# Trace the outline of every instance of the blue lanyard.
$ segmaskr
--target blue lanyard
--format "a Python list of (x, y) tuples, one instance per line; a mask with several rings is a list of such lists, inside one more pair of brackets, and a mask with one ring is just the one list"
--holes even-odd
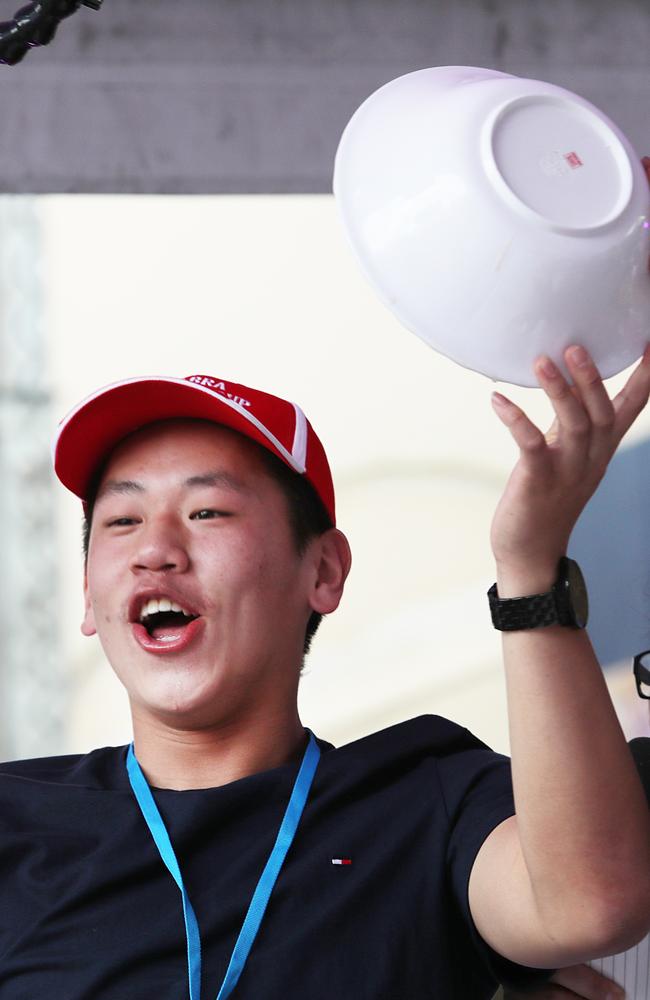
[[(273, 848), (258, 882), (240, 931), (217, 1000), (227, 1000), (237, 984), (262, 921), (270, 897), (283, 863), (292, 843), (305, 806), (320, 756), (320, 750), (313, 734), (309, 730), (309, 741)], [(190, 1000), (200, 1000), (201, 982), (201, 945), (197, 920), (185, 888), (179, 866), (164, 823), (131, 744), (128, 750), (126, 766), (129, 779), (138, 804), (163, 861), (181, 892), (187, 942), (188, 972)]]

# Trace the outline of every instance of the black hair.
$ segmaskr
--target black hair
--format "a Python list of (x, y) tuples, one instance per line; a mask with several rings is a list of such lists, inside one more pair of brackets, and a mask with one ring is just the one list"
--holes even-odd
[[(263, 463), (269, 474), (280, 487), (286, 500), (289, 518), (289, 524), (296, 549), (300, 556), (304, 553), (310, 541), (333, 527), (331, 518), (319, 496), (304, 475), (299, 474), (290, 469), (286, 464), (267, 449), (262, 447), (261, 452)], [(303, 656), (308, 654), (313, 637), (322, 621), (322, 615), (316, 612), (312, 612), (307, 624), (303, 652)]]
[[(289, 523), (294, 544), (298, 555), (303, 555), (310, 541), (333, 527), (333, 521), (316, 491), (305, 477), (293, 471), (280, 459), (263, 446), (256, 445), (266, 471), (281, 489), (286, 501)], [(82, 525), (82, 539), (84, 560), (87, 560), (94, 507), (103, 470), (106, 465), (106, 460), (93, 478), (88, 497), (84, 505), (84, 515)], [(322, 615), (316, 612), (312, 612), (306, 626), (303, 655), (307, 656), (313, 638), (322, 620)]]

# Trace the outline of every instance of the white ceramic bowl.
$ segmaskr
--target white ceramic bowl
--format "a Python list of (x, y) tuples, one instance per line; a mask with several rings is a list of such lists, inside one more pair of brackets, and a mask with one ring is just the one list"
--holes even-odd
[(347, 235), (365, 273), (379, 295), (405, 326), (450, 359), (492, 378), (528, 386), (537, 384), (531, 368), (536, 355), (546, 352), (561, 365), (563, 348), (577, 341), (591, 350), (604, 378), (617, 373), (640, 356), (650, 335), (650, 227), (650, 190), (638, 155), (615, 125), (589, 102), (557, 86), (480, 68), (440, 67), (414, 72), (390, 82), (371, 95), (354, 114), (342, 136), (335, 162), (334, 191)]

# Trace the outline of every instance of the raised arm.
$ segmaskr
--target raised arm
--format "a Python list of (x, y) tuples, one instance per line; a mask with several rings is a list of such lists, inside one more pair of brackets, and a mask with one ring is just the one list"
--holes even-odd
[[(644, 935), (650, 925), (650, 820), (644, 793), (610, 699), (604, 679), (585, 631), (554, 624), (549, 627), (504, 633), (503, 641), (516, 815), (496, 828), (483, 844), (473, 867), (469, 889), (470, 909), (481, 936), (500, 954), (523, 964), (551, 967), (570, 966), (596, 956), (625, 950)], [(517, 443), (520, 455), (495, 514), (491, 536), (500, 598), (511, 598), (549, 592), (556, 578), (559, 558), (564, 555), (576, 520), (601, 479), (623, 435), (647, 402), (650, 391), (650, 348), (618, 397), (611, 402), (592, 360), (579, 348), (571, 347), (564, 356), (575, 386), (571, 389), (560, 372), (546, 357), (538, 360), (535, 371), (557, 417), (546, 437), (514, 403), (495, 393), (494, 409)]]

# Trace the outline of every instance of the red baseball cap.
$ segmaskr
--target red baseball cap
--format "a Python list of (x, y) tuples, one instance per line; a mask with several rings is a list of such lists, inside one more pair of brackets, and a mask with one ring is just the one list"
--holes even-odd
[(110, 453), (124, 437), (153, 422), (176, 418), (191, 418), (207, 420), (230, 428), (248, 437), (274, 454), (296, 473), (305, 477), (315, 490), (335, 524), (335, 501), (331, 473), (323, 446), (300, 407), (293, 403), (268, 393), (212, 376), (193, 375), (185, 378), (157, 376), (132, 378), (111, 384), (95, 392), (80, 403), (61, 421), (53, 446), (55, 472), (62, 483), (84, 502), (88, 500), (95, 474)]

